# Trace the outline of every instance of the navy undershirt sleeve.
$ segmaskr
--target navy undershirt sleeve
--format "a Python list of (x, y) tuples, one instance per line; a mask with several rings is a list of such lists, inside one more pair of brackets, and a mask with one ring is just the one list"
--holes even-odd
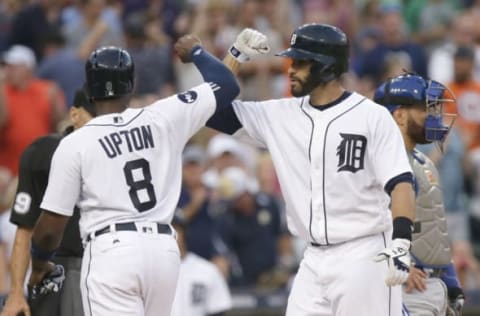
[(390, 195), (394, 188), (398, 183), (405, 182), (412, 183), (410, 184), (414, 185), (414, 181), (413, 174), (409, 172), (405, 172), (389, 180), (385, 186), (384, 191), (385, 189), (386, 193)]
[(228, 134), (232, 134), (242, 127), (240, 122), (232, 107), (232, 102), (239, 93), (239, 86), (232, 72), (220, 61), (199, 46), (195, 46), (192, 50), (191, 58), (201, 74), (205, 82), (210, 82), (216, 98), (217, 104), (216, 110), (212, 117), (205, 123), (209, 127)]
[(201, 47), (197, 45), (192, 50), (191, 57), (192, 61), (198, 69), (202, 76), (205, 82), (209, 82), (212, 86), (217, 102), (217, 107), (221, 107), (230, 106), (232, 101), (238, 96), (240, 89), (238, 84), (232, 72), (218, 59), (210, 54)]
[(233, 109), (233, 106), (229, 105), (231, 106), (217, 107), (215, 112), (210, 119), (206, 122), (206, 126), (207, 126), (221, 132), (231, 135), (233, 134), (242, 127), (242, 125)]

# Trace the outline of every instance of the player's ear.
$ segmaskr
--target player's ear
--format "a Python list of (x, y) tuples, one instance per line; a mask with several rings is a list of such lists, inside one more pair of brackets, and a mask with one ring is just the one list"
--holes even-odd
[(70, 110), (70, 119), (75, 129), (82, 127), (84, 125), (93, 118), (91, 114), (86, 110), (82, 107), (76, 108), (78, 107), (72, 107)]
[(406, 125), (407, 119), (407, 113), (405, 108), (403, 107), (398, 107), (393, 113), (393, 117), (397, 124), (401, 126)]
[(75, 122), (78, 121), (78, 115), (79, 117), (78, 109), (74, 106), (72, 106), (69, 111), (69, 113), (70, 121), (71, 121), (74, 126), (75, 124)]

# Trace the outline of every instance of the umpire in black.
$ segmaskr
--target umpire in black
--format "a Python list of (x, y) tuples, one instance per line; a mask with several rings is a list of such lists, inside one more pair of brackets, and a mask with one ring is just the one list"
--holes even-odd
[(15, 316), (23, 314), (27, 316), (83, 316), (80, 289), (80, 273), (83, 250), (79, 230), (79, 211), (76, 209), (67, 226), (61, 245), (54, 258), (54, 263), (64, 266), (65, 276), (63, 286), (60, 291), (43, 294), (37, 294), (33, 298), (29, 290), (28, 304), (24, 294), (24, 285), (30, 261), (30, 243), (34, 227), (41, 213), (40, 204), (47, 186), (52, 156), (62, 137), (87, 123), (95, 114), (94, 106), (90, 103), (83, 90), (77, 90), (73, 105), (70, 111), (71, 126), (67, 127), (63, 135), (50, 135), (39, 138), (26, 148), (20, 159), (19, 180), (16, 197), (12, 210), (10, 221), (18, 226), (16, 233), (11, 262), (11, 276), (12, 286), (1, 316)]

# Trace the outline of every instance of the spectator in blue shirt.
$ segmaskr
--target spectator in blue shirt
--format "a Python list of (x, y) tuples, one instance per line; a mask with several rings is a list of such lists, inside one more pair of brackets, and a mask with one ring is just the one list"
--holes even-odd
[(40, 63), (37, 70), (38, 77), (44, 79), (53, 81), (57, 83), (64, 93), (68, 105), (73, 105), (75, 93), (79, 87), (83, 86), (85, 79), (84, 61), (79, 56), (75, 50), (67, 48), (65, 44), (65, 40), (59, 29), (53, 29), (52, 31), (46, 34), (43, 40), (42, 50), (44, 58)]
[(235, 286), (249, 286), (258, 284), (261, 277), (273, 271), (276, 267), (279, 255), (277, 251), (278, 243), (283, 232), (282, 229), (279, 208), (273, 197), (263, 193), (258, 193), (253, 181), (240, 167), (229, 167), (221, 173), (219, 181), (219, 190), (221, 198), (228, 201), (227, 211), (220, 216), (217, 223), (222, 237), (232, 254), (232, 269), (231, 284)]
[(381, 6), (381, 25), (382, 35), (380, 41), (371, 49), (360, 56), (355, 61), (353, 66), (354, 70), (359, 77), (372, 77), (377, 83), (383, 79), (382, 76), (385, 72), (385, 62), (388, 56), (392, 54), (401, 54), (409, 58), (413, 69), (407, 69), (413, 71), (422, 76), (426, 76), (427, 70), (427, 57), (425, 52), (422, 47), (410, 41), (407, 35), (405, 22), (403, 18), (400, 5), (386, 4)]
[(221, 240), (219, 235), (216, 231), (214, 220), (209, 212), (210, 206), (210, 190), (202, 183), (202, 175), (205, 170), (206, 154), (202, 148), (196, 145), (190, 145), (185, 148), (183, 155), (183, 175), (182, 188), (178, 204), (179, 211), (188, 225), (188, 233), (186, 237), (187, 246), (190, 251), (202, 257), (215, 263), (225, 276), (227, 275), (229, 266), (228, 261), (225, 255), (226, 248)]

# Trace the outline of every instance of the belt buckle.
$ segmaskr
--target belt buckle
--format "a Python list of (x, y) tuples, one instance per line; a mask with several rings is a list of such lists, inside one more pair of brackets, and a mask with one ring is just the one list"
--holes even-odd
[(141, 232), (149, 234), (158, 233), (158, 231), (156, 223), (152, 223), (148, 222), (146, 223), (139, 223), (137, 227), (140, 226), (139, 228), (141, 228), (140, 230)]

